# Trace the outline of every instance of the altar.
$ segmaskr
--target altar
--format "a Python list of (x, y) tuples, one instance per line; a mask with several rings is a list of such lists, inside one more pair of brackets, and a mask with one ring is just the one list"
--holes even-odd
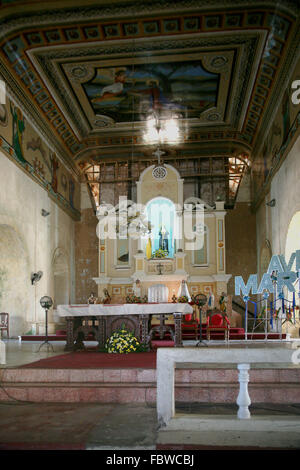
[[(226, 273), (226, 249), (224, 201), (216, 201), (212, 207), (197, 197), (184, 198), (183, 180), (175, 167), (165, 164), (161, 166), (150, 165), (142, 172), (136, 184), (136, 200), (131, 201), (121, 197), (117, 206), (107, 202), (106, 194), (102, 194), (104, 202), (97, 209), (98, 226), (97, 235), (99, 239), (98, 264), (98, 277), (92, 277), (95, 284), (95, 294), (102, 304), (104, 292), (108, 292), (111, 304), (128, 304), (131, 297), (135, 296), (142, 302), (154, 302), (151, 292), (152, 287), (164, 286), (166, 292), (165, 298), (154, 301), (171, 303), (173, 299), (181, 296), (181, 286), (183, 279), (186, 283), (191, 296), (204, 294), (210, 302), (207, 307), (219, 307), (219, 301), (227, 292), (227, 284), (232, 275)], [(159, 319), (153, 317), (152, 325), (159, 323)]]
[[(181, 324), (183, 315), (193, 313), (193, 308), (187, 303), (145, 303), (143, 304), (97, 304), (75, 305), (59, 305), (57, 309), (58, 315), (66, 320), (67, 324), (67, 340), (65, 350), (69, 351), (84, 348), (83, 339), (87, 340), (89, 333), (93, 333), (95, 338), (98, 342), (99, 348), (103, 348), (107, 339), (111, 336), (112, 332), (125, 324), (126, 328), (133, 331), (138, 340), (150, 348), (150, 343), (152, 335), (156, 330), (163, 334), (169, 332), (174, 342), (175, 347), (182, 347)], [(160, 325), (151, 327), (151, 315), (158, 315), (160, 318)], [(174, 321), (174, 328), (165, 324), (165, 316), (173, 315)]]

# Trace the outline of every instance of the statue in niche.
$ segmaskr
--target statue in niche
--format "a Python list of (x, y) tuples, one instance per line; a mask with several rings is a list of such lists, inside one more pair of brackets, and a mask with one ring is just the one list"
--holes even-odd
[(168, 252), (169, 252), (168, 238), (169, 234), (164, 225), (162, 225), (160, 230), (159, 233), (159, 248)]

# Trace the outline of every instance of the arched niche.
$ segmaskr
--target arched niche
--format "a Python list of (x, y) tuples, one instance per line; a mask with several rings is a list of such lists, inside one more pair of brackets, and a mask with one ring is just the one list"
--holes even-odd
[(151, 237), (152, 255), (156, 250), (161, 249), (168, 252), (167, 258), (173, 258), (176, 250), (176, 225), (177, 221), (176, 216), (176, 208), (174, 203), (168, 198), (159, 196), (150, 200), (146, 205), (146, 212), (148, 220), (150, 221), (152, 226)]
[(29, 267), (27, 251), (24, 243), (21, 237), (12, 226), (4, 224), (0, 224), (0, 311), (9, 313), (9, 320), (10, 336), (18, 336), (24, 334), (27, 328), (27, 321), (29, 313), (29, 298), (31, 290), (30, 272)]
[(61, 248), (57, 248), (54, 253), (52, 263), (54, 295), (53, 294), (54, 306), (55, 309), (59, 305), (65, 305), (70, 303), (70, 286), (69, 267), (68, 258), (65, 252)]

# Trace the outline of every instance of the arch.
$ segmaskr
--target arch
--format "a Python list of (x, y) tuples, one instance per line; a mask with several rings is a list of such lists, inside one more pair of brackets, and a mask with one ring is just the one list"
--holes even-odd
[(68, 257), (66, 253), (62, 248), (59, 247), (55, 249), (52, 259), (53, 286), (53, 293), (54, 309), (59, 305), (64, 305), (70, 303), (70, 282)]
[(10, 336), (16, 336), (24, 334), (27, 327), (26, 325), (27, 315), (29, 314), (30, 286), (30, 274), (27, 251), (24, 242), (13, 226), (6, 224), (0, 224), (0, 311), (4, 311), (9, 313), (10, 329)]

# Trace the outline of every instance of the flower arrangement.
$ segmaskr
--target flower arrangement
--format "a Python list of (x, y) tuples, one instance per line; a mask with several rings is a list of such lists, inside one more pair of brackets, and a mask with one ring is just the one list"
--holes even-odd
[(139, 342), (132, 332), (128, 330), (122, 325), (120, 329), (116, 330), (106, 341), (105, 348), (106, 352), (111, 353), (127, 354), (133, 352), (142, 352), (146, 350), (144, 345)]
[(179, 297), (178, 298), (178, 303), (188, 303), (188, 297), (184, 295)]
[(164, 250), (160, 248), (156, 250), (155, 251), (153, 255), (153, 258), (166, 258), (168, 255), (168, 251), (166, 250)]
[(132, 294), (127, 296), (126, 297), (126, 303), (132, 304), (133, 303), (147, 303), (148, 301), (148, 299), (146, 295), (142, 298), (142, 297)]
[(207, 301), (207, 297), (203, 294), (199, 294), (195, 295), (191, 295), (191, 298), (190, 305), (203, 306)]

